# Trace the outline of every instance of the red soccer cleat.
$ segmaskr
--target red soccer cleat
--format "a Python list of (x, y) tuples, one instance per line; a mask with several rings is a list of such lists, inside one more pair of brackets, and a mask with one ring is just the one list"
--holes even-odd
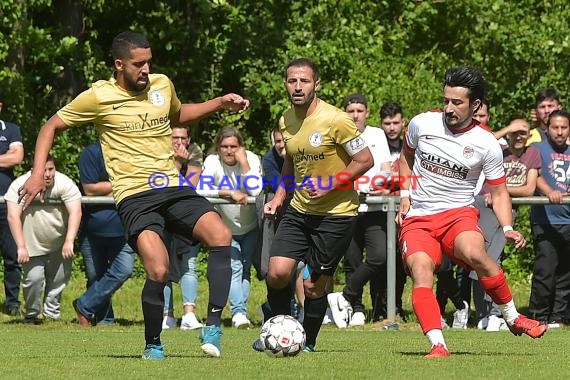
[(529, 318), (521, 314), (513, 321), (512, 325), (507, 323), (510, 330), (514, 335), (519, 336), (524, 333), (534, 339), (539, 338), (548, 330), (548, 326), (537, 321)]
[(447, 348), (442, 344), (438, 344), (434, 346), (432, 346), (430, 353), (424, 356), (426, 358), (434, 358), (447, 357), (451, 356), (451, 355)]

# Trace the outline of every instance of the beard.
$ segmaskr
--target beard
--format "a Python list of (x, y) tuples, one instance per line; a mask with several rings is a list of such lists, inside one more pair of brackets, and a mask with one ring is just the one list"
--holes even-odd
[(132, 79), (125, 76), (124, 80), (128, 91), (140, 92), (146, 88), (149, 82), (148, 76), (144, 77), (143, 76), (139, 77), (135, 80)]

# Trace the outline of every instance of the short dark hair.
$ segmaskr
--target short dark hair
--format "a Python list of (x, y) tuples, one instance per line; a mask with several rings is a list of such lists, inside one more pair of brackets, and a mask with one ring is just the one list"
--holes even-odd
[(455, 87), (463, 87), (469, 89), (469, 98), (471, 102), (478, 99), (482, 102), (486, 99), (486, 95), (488, 91), (489, 87), (481, 71), (475, 68), (468, 66), (460, 66), (462, 67), (446, 70), (444, 78), (444, 86)]
[(343, 100), (342, 107), (345, 111), (348, 105), (356, 103), (358, 104), (362, 104), (367, 107), (368, 107), (368, 103), (367, 98), (362, 94), (358, 93), (354, 93), (349, 95)]
[(548, 119), (547, 126), (550, 126), (551, 120), (552, 118), (557, 117), (563, 117), (570, 121), (570, 113), (564, 109), (558, 109), (553, 111), (549, 114)]
[(380, 110), (380, 116), (381, 120), (387, 117), (393, 117), (397, 115), (397, 114), (401, 114), (402, 117), (404, 117), (404, 113), (402, 108), (399, 104), (399, 103), (392, 101), (390, 101), (383, 104)]
[(130, 51), (137, 48), (141, 48), (145, 49), (150, 48), (150, 44), (146, 38), (141, 34), (136, 32), (130, 31), (126, 31), (118, 34), (113, 40), (111, 48), (111, 54), (114, 59), (122, 59), (127, 57), (130, 55)]
[(317, 64), (311, 60), (307, 58), (298, 58), (289, 62), (285, 69), (285, 73), (284, 74), (286, 80), (287, 78), (287, 72), (290, 67), (309, 67), (312, 69), (313, 73), (313, 78), (315, 82), (319, 80), (320, 78), (319, 70)]
[(535, 98), (535, 103), (537, 107), (542, 101), (547, 100), (554, 100), (560, 103), (559, 95), (556, 89), (552, 88), (545, 88), (540, 91), (537, 94)]

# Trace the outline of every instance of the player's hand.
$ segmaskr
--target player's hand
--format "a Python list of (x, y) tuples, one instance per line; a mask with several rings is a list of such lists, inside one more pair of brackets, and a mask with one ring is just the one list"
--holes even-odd
[(18, 204), (23, 203), (23, 211), (27, 208), (38, 194), (40, 195), (40, 201), (44, 203), (45, 197), (45, 193), (46, 189), (45, 182), (42, 176), (34, 176), (32, 173), (32, 176), (26, 180), (24, 184), (19, 188), (18, 193)]
[(310, 178), (303, 182), (303, 187), (308, 194), (311, 199), (318, 199), (323, 197), (330, 192), (333, 188), (329, 182), (328, 178), (323, 177), (319, 178)]
[(273, 198), (273, 199), (265, 204), (263, 209), (265, 217), (269, 218), (270, 219), (274, 219), (276, 215), (282, 204), (282, 202), (280, 202), (275, 198)]
[(526, 240), (523, 235), (519, 232), (515, 230), (505, 232), (505, 236), (510, 243), (514, 244), (517, 249), (519, 249), (523, 248), (526, 244)]
[(484, 199), (484, 203), (485, 207), (492, 207), (492, 203), (493, 203), (492, 197), (490, 193), (487, 193), (483, 194)]
[(72, 259), (74, 255), (74, 242), (72, 241), (65, 241), (62, 248), (62, 257), (65, 259)]
[(222, 103), (221, 105), (222, 109), (240, 113), (242, 113), (249, 108), (250, 102), (248, 99), (246, 99), (239, 95), (232, 93), (222, 96)]
[(19, 264), (24, 264), (28, 262), (29, 262), (29, 254), (27, 249), (25, 246), (17, 249), (17, 253), (18, 257), (17, 260)]
[(396, 224), (401, 225), (404, 219), (410, 208), (410, 198), (408, 197), (404, 197), (400, 199), (399, 209), (396, 215)]
[(563, 200), (563, 194), (558, 190), (554, 190), (550, 192), (547, 196), (550, 202), (550, 203), (557, 204), (561, 204)]

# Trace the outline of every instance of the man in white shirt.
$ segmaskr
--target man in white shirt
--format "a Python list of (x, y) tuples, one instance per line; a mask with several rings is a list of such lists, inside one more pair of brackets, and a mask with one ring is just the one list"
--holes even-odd
[(44, 173), (44, 179), (46, 187), (46, 198), (62, 201), (58, 204), (33, 204), (24, 210), (18, 202), (18, 190), (30, 176), (31, 171), (13, 180), (5, 196), (8, 209), (8, 222), (18, 250), (18, 261), (23, 267), (23, 291), (25, 303), (25, 323), (36, 324), (40, 322), (42, 292), (44, 294), (43, 313), (45, 318), (60, 319), (60, 297), (69, 280), (74, 252), (74, 243), (81, 220), (81, 194), (78, 188), (70, 178), (56, 170), (53, 158), (48, 156)]

